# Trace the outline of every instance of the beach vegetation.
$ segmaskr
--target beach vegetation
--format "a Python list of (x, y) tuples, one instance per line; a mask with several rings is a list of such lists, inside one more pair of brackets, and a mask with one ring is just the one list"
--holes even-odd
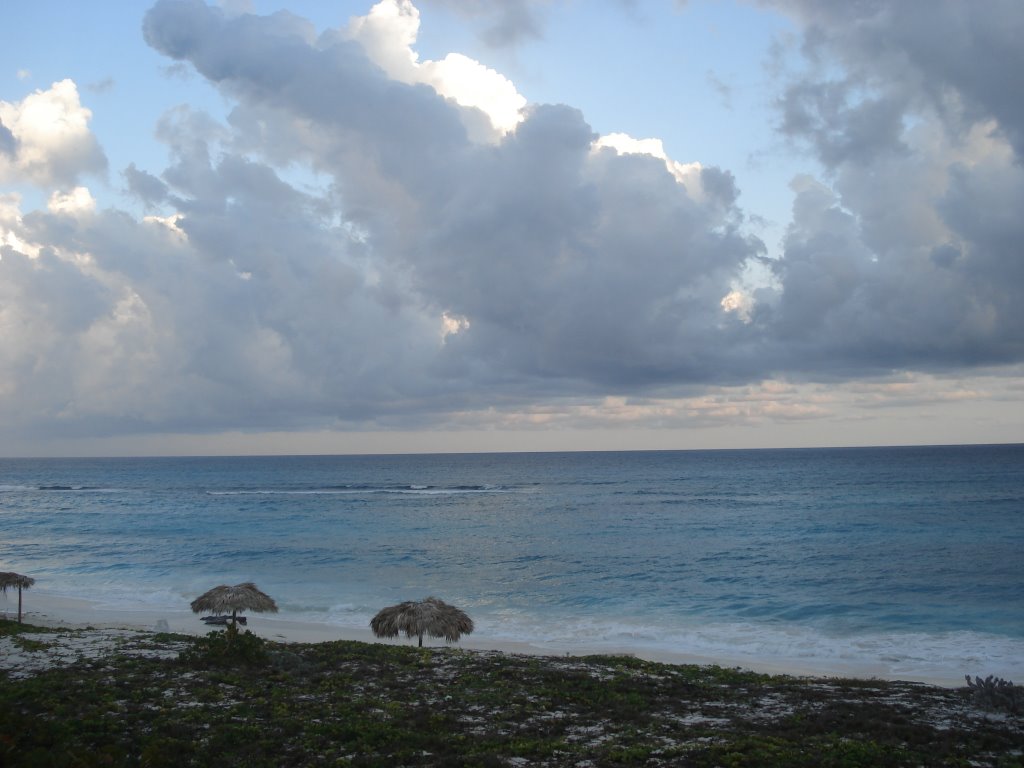
[(978, 705), (995, 710), (1004, 710), (1013, 714), (1021, 714), (1024, 709), (1024, 686), (1016, 686), (1013, 682), (991, 675), (983, 679), (976, 675), (973, 681), (969, 675), (965, 675), (968, 686), (972, 693), (972, 698)]
[(21, 649), (28, 651), (41, 651), (51, 647), (51, 644), (46, 642), (27, 637), (23, 634), (12, 636), (12, 643)]
[[(221, 631), (203, 637), (142, 633), (102, 657), (87, 658), (28, 674), (0, 671), (0, 764), (7, 766), (503, 766), (827, 766), (832, 767), (946, 765), (1022, 765), (1024, 717), (1003, 711), (997, 716), (975, 704), (970, 688), (950, 689), (913, 683), (769, 676), (720, 667), (666, 665), (620, 656), (540, 657), (447, 648), (423, 648), (342, 641), (312, 644), (280, 644), (242, 632), (229, 646)], [(248, 643), (256, 662), (235, 656)]]
[(269, 658), (266, 641), (251, 631), (239, 632), (236, 625), (232, 623), (223, 630), (215, 630), (208, 633), (203, 637), (198, 638), (179, 654), (179, 659), (186, 664), (192, 665), (217, 664), (246, 664), (258, 667), (266, 664)]
[(28, 634), (52, 634), (54, 630), (29, 624), (20, 623), (6, 619), (0, 619), (0, 637), (4, 637)]

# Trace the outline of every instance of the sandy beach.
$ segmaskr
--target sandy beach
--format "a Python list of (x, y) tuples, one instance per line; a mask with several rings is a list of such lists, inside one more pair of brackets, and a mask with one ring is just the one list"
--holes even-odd
[[(876, 664), (827, 662), (815, 659), (757, 659), (738, 656), (711, 656), (598, 643), (568, 647), (564, 645), (526, 643), (477, 634), (459, 640), (458, 647), (475, 650), (497, 651), (512, 654), (577, 657), (595, 654), (610, 654), (634, 656), (643, 660), (674, 664), (714, 665), (771, 674), (786, 674), (801, 677), (836, 677), (920, 682), (947, 687), (963, 686), (963, 671), (950, 669), (949, 673), (908, 673), (880, 661)], [(161, 631), (194, 635), (206, 634), (212, 628), (189, 610), (171, 611), (164, 609), (120, 609), (103, 603), (51, 594), (43, 590), (31, 590), (24, 595), (24, 620), (28, 623), (57, 628)], [(368, 629), (298, 621), (272, 614), (254, 614), (249, 617), (248, 629), (259, 636), (279, 642), (310, 643), (344, 640), (401, 645), (410, 644), (407, 639), (384, 640), (374, 637)], [(17, 602), (8, 595), (6, 599), (0, 598), (0, 608), (9, 619), (15, 617)], [(427, 645), (443, 645), (443, 641), (424, 638)]]

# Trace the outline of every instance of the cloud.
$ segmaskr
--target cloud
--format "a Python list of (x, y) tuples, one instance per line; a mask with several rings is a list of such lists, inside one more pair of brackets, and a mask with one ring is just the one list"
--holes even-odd
[(149, 173), (138, 169), (133, 162), (122, 173), (129, 191), (138, 198), (148, 207), (153, 207), (165, 203), (169, 196), (169, 189), (166, 183)]
[[(994, 119), (1019, 156), (1024, 145), (1024, 105), (1006, 76), (1024, 67), (1024, 53), (1018, 43), (1024, 28), (1020, 6), (1015, 0), (994, 0), (984, 3), (960, 3), (955, 0), (894, 2), (883, 0), (849, 3), (838, 0), (764, 0), (766, 4), (793, 14), (804, 26), (803, 44), (805, 53), (821, 72), (827, 62), (840, 64), (846, 76), (829, 80), (814, 78), (807, 82), (830, 83), (834, 89), (832, 100), (859, 101), (858, 92), (884, 94), (886, 101), (902, 103), (907, 109), (928, 109), (939, 113), (948, 128), (968, 129), (975, 123)], [(856, 109), (845, 116), (840, 109), (825, 121), (830, 126), (837, 118), (848, 128), (850, 122), (858, 120), (861, 113)], [(872, 109), (872, 98), (866, 98), (863, 104)]]
[(1024, 272), (1011, 244), (1024, 238), (1024, 220), (1013, 214), (1024, 202), (1024, 174), (1020, 154), (1024, 112), (1003, 74), (1024, 61), (1013, 39), (1024, 20), (1019, 4), (790, 2), (770, 3), (793, 14), (804, 26), (802, 49), (806, 67), (793, 73), (778, 102), (782, 133), (809, 147), (827, 170), (826, 181), (796, 180), (797, 197), (782, 259), (773, 265), (778, 291), (765, 297), (762, 319), (790, 370), (843, 371), (845, 376), (910, 366), (926, 370), (1020, 361), (1024, 352)]
[[(159, 0), (145, 16), (144, 35), (153, 48), (217, 87), (230, 107), (224, 120), (183, 105), (169, 110), (154, 128), (170, 159), (162, 170), (130, 163), (120, 178), (146, 215), (102, 206), (78, 178), (104, 166), (73, 82), (0, 106), (0, 173), (46, 186), (50, 205), (24, 213), (17, 196), (0, 196), (0, 327), (20, 329), (0, 343), (0, 420), (9, 430), (70, 435), (233, 430), (406, 429), (428, 426), (535, 428), (640, 425), (646, 428), (810, 423), (882, 397), (894, 371), (928, 385), (928, 402), (942, 400), (940, 373), (1024, 362), (1024, 264), (1018, 259), (1024, 186), (1011, 109), (968, 76), (919, 54), (898, 53), (917, 39), (858, 31), (874, 17), (833, 5), (779, 4), (805, 22), (807, 64), (780, 87), (779, 129), (812, 152), (825, 171), (793, 180), (795, 202), (781, 258), (769, 261), (740, 204), (742, 183), (730, 170), (671, 158), (659, 139), (596, 135), (581, 112), (567, 105), (524, 104), (511, 81), (465, 56), (422, 62), (414, 49), (420, 19), (411, 3), (385, 0), (344, 28), (322, 32), (287, 12), (264, 18), (191, 0)], [(836, 383), (868, 380), (879, 388), (835, 401), (828, 395)], [(45, 105), (61, 129), (46, 134), (32, 115)], [(983, 386), (951, 388), (967, 400)], [(850, 41), (838, 33), (844, 23), (856, 30)], [(769, 279), (750, 280), (754, 266)]]
[(487, 44), (497, 47), (511, 46), (533, 38), (542, 37), (543, 19), (543, 7), (551, 0), (428, 0), (428, 4), (446, 7), (453, 11), (466, 16), (485, 20), (485, 24), (481, 32), (481, 37)]
[(705, 79), (709, 87), (718, 94), (720, 100), (723, 107), (730, 112), (733, 108), (734, 87), (729, 81), (712, 70), (708, 70), (705, 75)]
[(620, 155), (647, 155), (663, 160), (668, 171), (686, 188), (689, 195), (695, 199), (702, 199), (704, 195), (702, 184), (702, 167), (699, 162), (686, 164), (673, 160), (667, 155), (662, 141), (656, 138), (638, 139), (622, 133), (611, 133), (598, 138), (594, 145), (596, 149), (607, 147), (613, 149)]
[(56, 214), (71, 216), (89, 215), (95, 211), (96, 203), (88, 188), (79, 186), (67, 192), (56, 191), (52, 193), (48, 202), (48, 210)]
[[(423, 6), (443, 7), (464, 17), (481, 22), (480, 37), (488, 45), (495, 47), (514, 47), (543, 37), (549, 7), (558, 3), (564, 3), (568, 0), (423, 0)], [(614, 4), (625, 14), (635, 16), (639, 7), (637, 0), (615, 0)], [(685, 5), (686, 0), (676, 0), (675, 5), (680, 8)]]
[(108, 76), (98, 81), (87, 84), (86, 89), (93, 93), (107, 93), (111, 91), (115, 88), (116, 84), (115, 80), (111, 77)]
[(45, 186), (71, 186), (83, 174), (105, 172), (107, 159), (87, 126), (92, 113), (81, 105), (76, 84), (69, 79), (54, 83), (47, 91), (36, 91), (17, 103), (0, 101), (0, 183), (14, 183), (25, 181)]
[(12, 131), (0, 122), (0, 155), (4, 156), (8, 163), (12, 162), (16, 159), (18, 143)]
[[(382, 54), (342, 31), (317, 34), (295, 17), (232, 16), (198, 2), (159, 2), (146, 17), (145, 35), (153, 47), (192, 66), (235, 104), (226, 125), (188, 108), (174, 108), (156, 126), (171, 163), (158, 173), (131, 165), (123, 173), (126, 185), (152, 212), (144, 219), (91, 205), (84, 192), (55, 198), (51, 209), (13, 218), (10, 233), (26, 250), (6, 249), (0, 262), (15, 283), (30, 281), (10, 311), (18, 311), (25, 344), (7, 350), (11, 384), (0, 408), (9, 425), (39, 418), (65, 433), (213, 430), (254, 423), (268, 430), (335, 426), (413, 427), (467, 411), (588, 393), (745, 376), (751, 364), (730, 342), (748, 327), (720, 306), (742, 266), (762, 245), (744, 233), (732, 176), (715, 168), (677, 166), (669, 157), (623, 153), (600, 144), (580, 112), (565, 106), (533, 106), (506, 135), (481, 143), (466, 130), (465, 107), (430, 84), (397, 80), (373, 60)], [(297, 163), (329, 181), (302, 192), (278, 172)], [(30, 308), (62, 306), (63, 322)], [(47, 361), (45, 382), (37, 381), (39, 355)]]
[(464, 113), (464, 121), (470, 133), (481, 138), (496, 138), (514, 129), (521, 119), (526, 100), (504, 76), (461, 54), (451, 53), (441, 60), (420, 62), (413, 48), (419, 32), (419, 13), (409, 0), (383, 0), (372, 7), (368, 15), (350, 20), (347, 35), (361, 44), (367, 55), (393, 79), (409, 84), (422, 83), (430, 85), (441, 95), (450, 98), (463, 107), (479, 109), (487, 116), (490, 125), (486, 131), (480, 132), (478, 115)]

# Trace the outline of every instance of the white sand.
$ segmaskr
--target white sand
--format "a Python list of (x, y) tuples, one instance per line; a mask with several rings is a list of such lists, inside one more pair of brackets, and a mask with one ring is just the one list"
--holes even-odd
[[(474, 635), (460, 640), (458, 647), (481, 650), (495, 650), (508, 653), (552, 656), (602, 654), (625, 654), (648, 660), (676, 664), (718, 665), (725, 667), (738, 667), (764, 673), (822, 677), (845, 677), (910, 680), (950, 687), (963, 686), (963, 678), (955, 675), (898, 674), (884, 664), (840, 664), (818, 660), (771, 660), (704, 656), (623, 646), (600, 645), (567, 647), (544, 646)], [(130, 630), (152, 632), (160, 630), (183, 634), (202, 635), (212, 630), (198, 616), (188, 611), (114, 609), (96, 602), (51, 595), (40, 589), (25, 593), (24, 620), (28, 623), (57, 628), (76, 629)], [(248, 628), (256, 634), (275, 641), (304, 643), (343, 640), (409, 645), (408, 639), (379, 640), (367, 629), (286, 620), (271, 614), (253, 614), (248, 616)], [(13, 618), (10, 605), (0, 600), (0, 608)], [(15, 659), (8, 658), (0, 660), (2, 667), (11, 668)], [(440, 643), (425, 638), (425, 644), (436, 645)]]

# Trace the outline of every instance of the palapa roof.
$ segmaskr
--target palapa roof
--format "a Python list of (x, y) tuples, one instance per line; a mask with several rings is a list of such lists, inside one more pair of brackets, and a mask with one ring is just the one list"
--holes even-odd
[(26, 589), (30, 587), (35, 583), (35, 579), (27, 576), (12, 572), (0, 572), (0, 593), (6, 593), (8, 589)]
[(474, 629), (474, 623), (465, 612), (434, 597), (429, 597), (421, 601), (408, 601), (383, 609), (371, 620), (370, 625), (373, 632), (377, 637), (392, 638), (404, 633), (408, 638), (426, 635), (436, 638), (443, 638), (448, 642), (458, 641), (463, 634), (469, 635)]
[(221, 613), (241, 611), (268, 612), (277, 612), (278, 609), (273, 599), (258, 589), (254, 583), (248, 582), (232, 586), (222, 585), (213, 588), (191, 602), (191, 608), (194, 613)]

